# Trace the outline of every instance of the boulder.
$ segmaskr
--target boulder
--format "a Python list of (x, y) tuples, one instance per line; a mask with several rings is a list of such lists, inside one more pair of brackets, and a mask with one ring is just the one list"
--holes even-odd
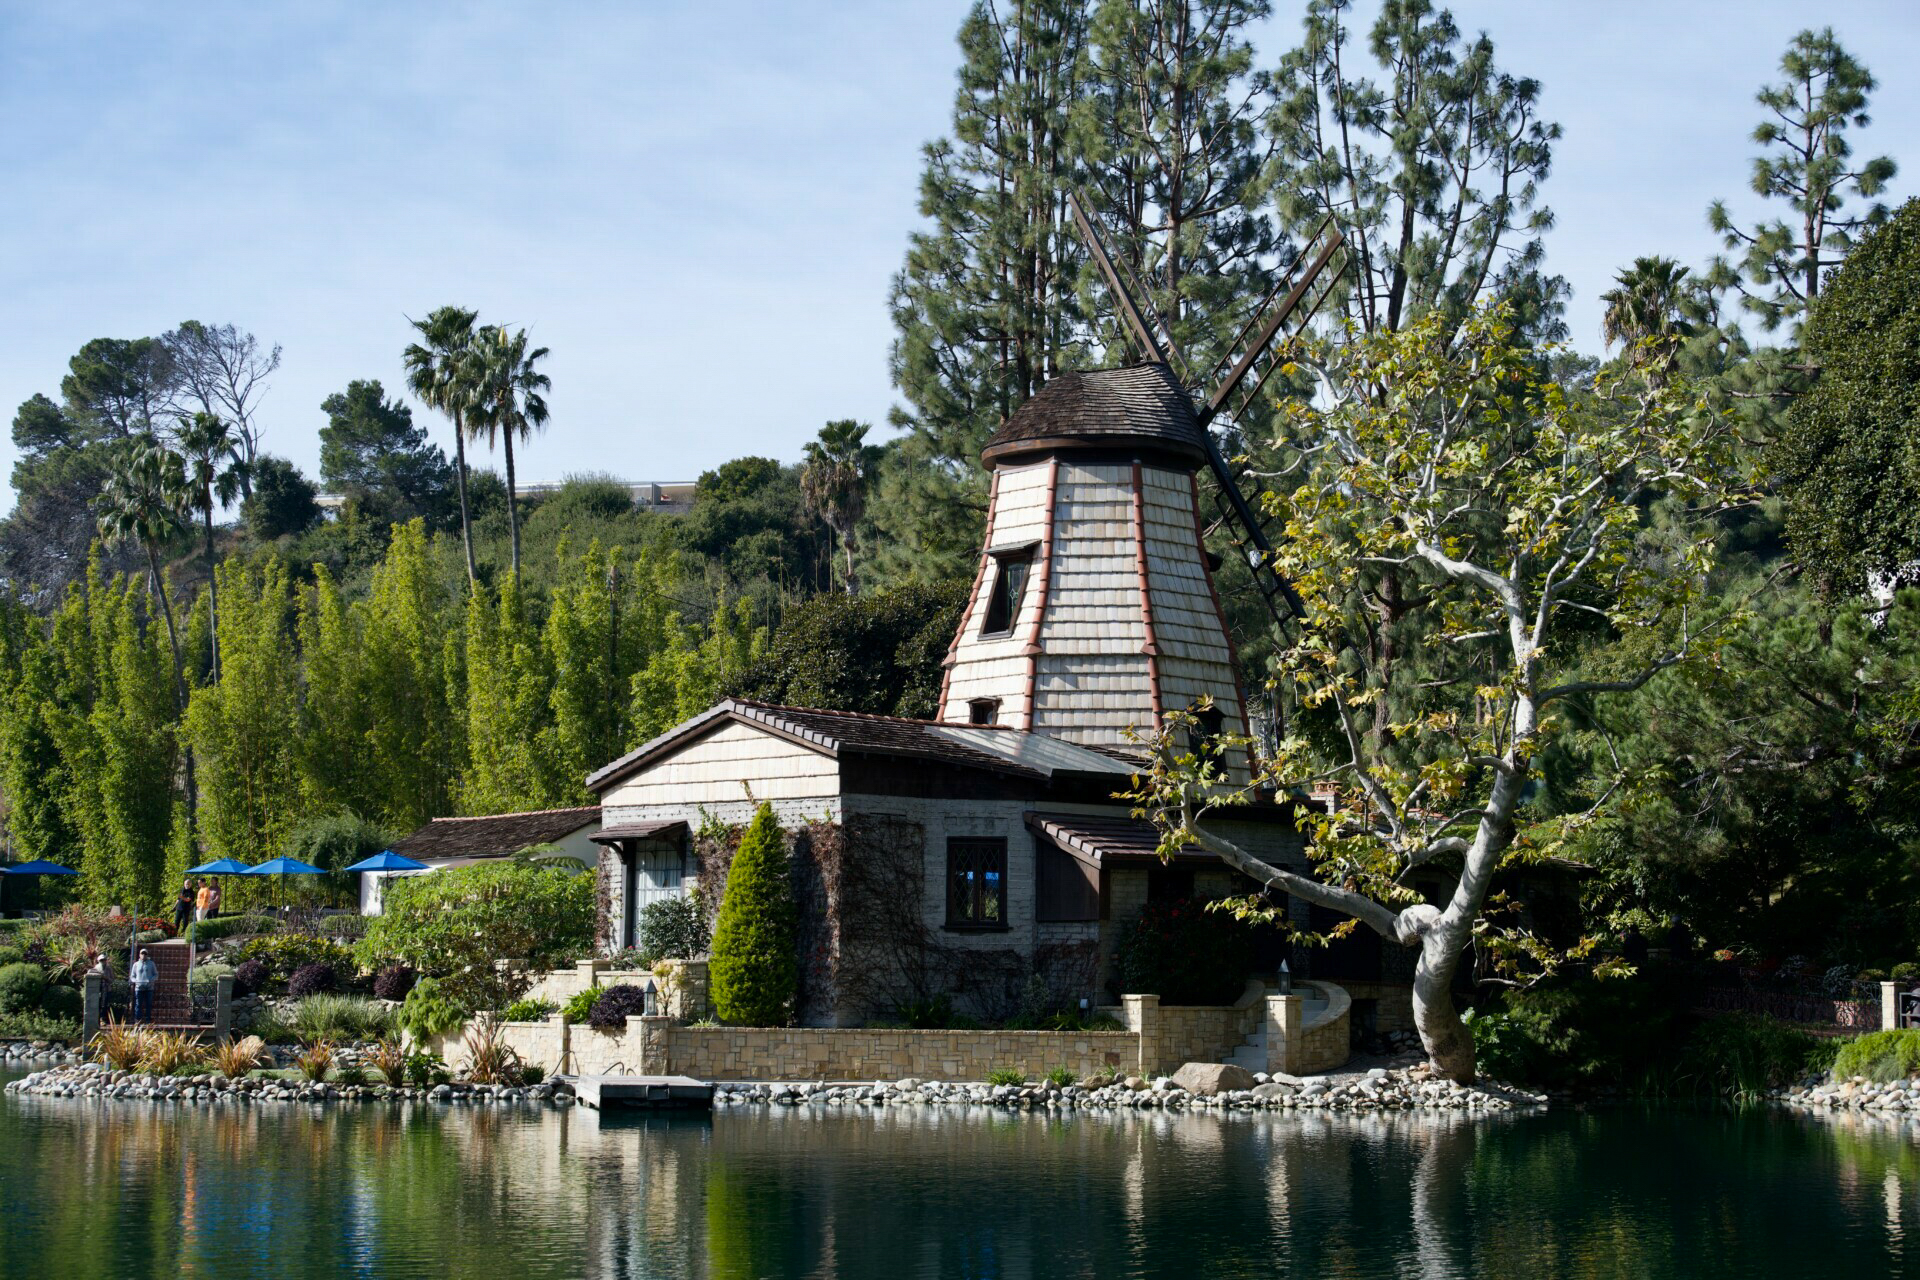
[(1240, 1067), (1231, 1064), (1190, 1062), (1182, 1066), (1172, 1077), (1173, 1084), (1191, 1094), (1204, 1097), (1216, 1096), (1222, 1093), (1252, 1089), (1256, 1083), (1251, 1073)]
[(1137, 1076), (1130, 1076), (1125, 1079), (1124, 1084), (1126, 1088), (1132, 1091), (1139, 1092), (1148, 1090), (1150, 1086), (1144, 1078)]

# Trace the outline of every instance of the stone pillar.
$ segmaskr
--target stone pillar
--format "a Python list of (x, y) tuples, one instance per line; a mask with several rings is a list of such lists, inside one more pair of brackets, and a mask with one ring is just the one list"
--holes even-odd
[(1121, 997), (1126, 1025), (1136, 1036), (1138, 1041), (1138, 1072), (1143, 1076), (1152, 1076), (1161, 1072), (1160, 997), (1156, 994), (1126, 994)]
[(104, 977), (97, 972), (87, 972), (84, 977), (83, 1044), (92, 1040), (98, 1030), (107, 1001), (107, 994)]
[(662, 962), (663, 974), (656, 978), (662, 995), (661, 1012), (682, 1021), (691, 1021), (706, 1016), (710, 1005), (710, 994), (708, 962), (704, 960), (668, 960)]
[(606, 962), (596, 958), (578, 962), (577, 967), (582, 989), (587, 989), (597, 984), (601, 973), (609, 967)]
[(1265, 1028), (1268, 1072), (1292, 1074), (1303, 1046), (1304, 997), (1298, 994), (1266, 996)]
[(671, 1044), (674, 1020), (664, 1015), (631, 1017), (627, 1019), (627, 1044), (636, 1051), (628, 1064), (629, 1072), (638, 1075), (673, 1075)]
[(1881, 981), (1879, 985), (1880, 991), (1880, 1029), (1891, 1030), (1898, 1028), (1898, 984), (1893, 981)]
[(232, 1032), (232, 1009), (234, 978), (232, 974), (221, 974), (216, 979), (215, 1019), (213, 1036), (216, 1042), (228, 1039)]

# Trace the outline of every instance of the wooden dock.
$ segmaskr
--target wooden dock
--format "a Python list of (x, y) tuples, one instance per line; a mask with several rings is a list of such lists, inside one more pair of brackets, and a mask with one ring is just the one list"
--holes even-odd
[(574, 1085), (577, 1103), (597, 1109), (628, 1108), (663, 1110), (710, 1110), (716, 1088), (714, 1084), (683, 1076), (586, 1075), (575, 1078)]

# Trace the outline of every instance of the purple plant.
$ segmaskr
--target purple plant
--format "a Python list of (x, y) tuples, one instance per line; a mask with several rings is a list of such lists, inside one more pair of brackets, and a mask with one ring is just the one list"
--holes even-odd
[(645, 993), (640, 987), (629, 984), (617, 984), (604, 990), (591, 1009), (588, 1020), (591, 1026), (605, 1030), (623, 1029), (627, 1016), (641, 1016), (645, 1011)]
[(337, 984), (336, 973), (331, 965), (315, 963), (303, 966), (294, 972), (288, 982), (288, 996), (297, 999), (311, 995), (334, 991)]
[(264, 961), (256, 958), (242, 962), (234, 971), (234, 990), (236, 995), (246, 996), (257, 994), (262, 990), (269, 978), (269, 970)]
[(416, 970), (406, 964), (394, 964), (379, 971), (374, 980), (373, 989), (375, 996), (383, 1000), (394, 1001), (403, 1001), (419, 979)]

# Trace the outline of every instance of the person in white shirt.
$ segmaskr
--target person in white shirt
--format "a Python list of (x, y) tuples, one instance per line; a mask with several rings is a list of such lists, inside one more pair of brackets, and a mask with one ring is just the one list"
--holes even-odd
[(147, 948), (142, 948), (129, 974), (133, 992), (133, 1017), (134, 1022), (151, 1021), (154, 990), (157, 983), (157, 967)]

